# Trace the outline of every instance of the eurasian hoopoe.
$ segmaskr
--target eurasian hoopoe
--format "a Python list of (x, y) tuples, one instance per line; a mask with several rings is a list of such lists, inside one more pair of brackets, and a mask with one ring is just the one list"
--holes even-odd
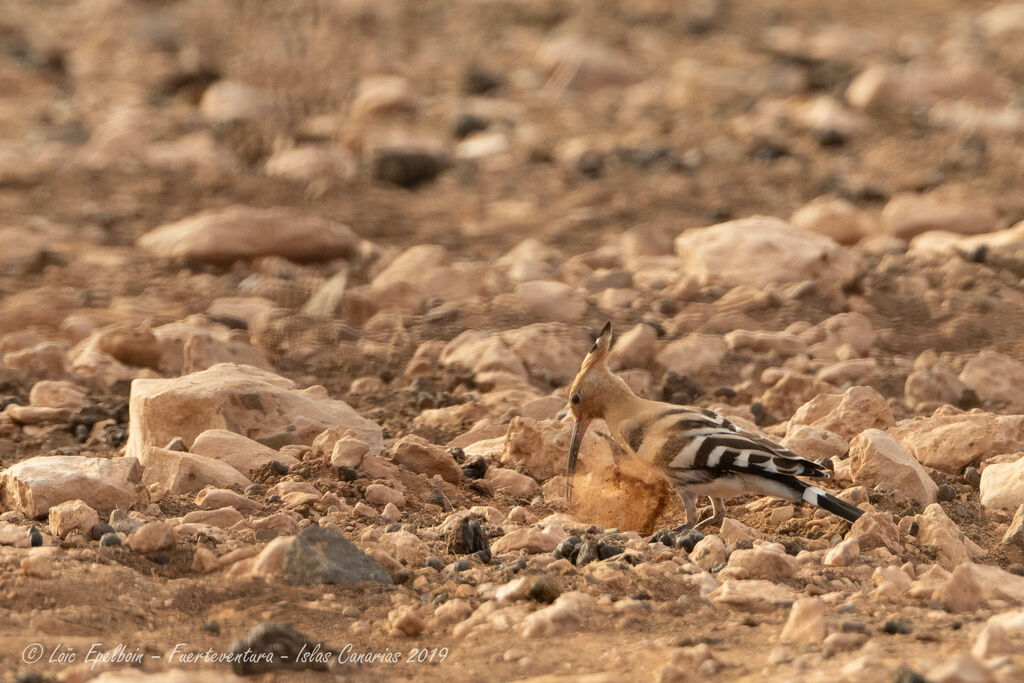
[[(699, 528), (721, 521), (724, 515), (724, 498), (748, 494), (763, 494), (811, 504), (853, 522), (864, 513), (859, 508), (801, 480), (797, 476), (828, 477), (823, 466), (805, 459), (764, 437), (744, 431), (711, 410), (648, 400), (636, 396), (622, 379), (612, 373), (606, 363), (613, 333), (609, 321), (584, 360), (570, 390), (570, 408), (575, 420), (568, 459), (568, 496), (571, 501), (571, 482), (583, 437), (592, 419), (603, 418), (611, 436), (629, 455), (655, 467), (677, 493), (685, 506), (688, 527)], [(701, 494), (711, 497), (713, 516), (694, 526), (697, 518), (696, 500)]]

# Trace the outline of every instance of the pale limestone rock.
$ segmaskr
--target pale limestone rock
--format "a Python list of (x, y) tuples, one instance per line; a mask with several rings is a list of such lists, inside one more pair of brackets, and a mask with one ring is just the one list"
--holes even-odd
[(388, 613), (388, 620), (392, 628), (393, 633), (410, 637), (420, 636), (424, 629), (424, 622), (413, 607), (406, 606), (398, 608)]
[[(42, 380), (60, 380), (67, 374), (67, 356), (68, 348), (66, 344), (57, 342), (43, 342), (32, 347), (7, 353), (2, 356), (3, 367), (18, 372), (27, 378), (34, 378)], [(0, 315), (4, 311), (0, 307)], [(2, 332), (5, 327), (0, 327)]]
[(711, 534), (700, 540), (694, 547), (690, 554), (690, 560), (699, 567), (706, 570), (709, 570), (726, 562), (728, 555), (725, 543), (720, 535), (715, 534)]
[(861, 551), (866, 551), (876, 548), (885, 548), (888, 552), (899, 555), (903, 550), (899, 529), (893, 521), (890, 513), (880, 512), (865, 512), (851, 527), (850, 531), (847, 535), (847, 540), (856, 539)]
[(855, 270), (855, 262), (848, 252), (830, 238), (795, 227), (781, 219), (763, 216), (754, 216), (708, 227), (686, 230), (676, 238), (675, 248), (687, 272), (697, 275), (702, 283), (746, 284), (755, 287), (810, 279), (833, 283), (848, 279)]
[(583, 358), (592, 346), (592, 340), (583, 328), (556, 323), (536, 323), (500, 333), (501, 339), (522, 361), (530, 376), (540, 381), (555, 384), (567, 384), (575, 377)]
[(386, 552), (404, 565), (416, 568), (423, 566), (425, 562), (425, 557), (430, 554), (428, 545), (415, 535), (405, 530), (385, 533), (379, 538), (380, 547)]
[(155, 484), (165, 493), (176, 495), (198, 491), (207, 486), (213, 486), (219, 488), (234, 486), (246, 487), (253, 482), (227, 463), (203, 456), (152, 447), (148, 453), (142, 479), (147, 486)]
[(278, 150), (271, 155), (264, 164), (264, 172), (267, 176), (299, 183), (309, 183), (324, 179), (345, 181), (354, 178), (358, 166), (352, 155), (343, 148), (325, 145), (301, 145), (296, 147)]
[(783, 446), (800, 456), (813, 461), (822, 458), (838, 458), (844, 456), (849, 450), (849, 443), (839, 435), (825, 429), (804, 425), (795, 425), (787, 430), (787, 436), (780, 442)]
[(232, 507), (223, 507), (218, 509), (208, 510), (198, 510), (187, 513), (182, 519), (182, 524), (189, 524), (193, 523), (204, 524), (224, 529), (230, 528), (243, 520), (243, 516), (239, 511)]
[(407, 435), (398, 440), (392, 448), (391, 459), (394, 463), (403, 466), (412, 471), (430, 476), (437, 474), (450, 483), (458, 484), (462, 477), (461, 469), (450, 453), (443, 448), (433, 444), (420, 437), (412, 435)]
[[(526, 417), (513, 417), (508, 426), (499, 462), (505, 465), (522, 467), (536, 479), (543, 481), (566, 472), (571, 430), (566, 423), (553, 420), (536, 420)], [(577, 473), (586, 474), (597, 469), (610, 466), (613, 462), (611, 448), (607, 441), (589, 429), (581, 444)]]
[(786, 332), (778, 332), (755, 330), (735, 330), (724, 335), (724, 339), (729, 348), (735, 350), (748, 350), (760, 353), (773, 352), (784, 358), (806, 353), (807, 349), (806, 343), (797, 336)]
[(441, 623), (449, 623), (463, 620), (471, 615), (473, 611), (472, 605), (466, 600), (461, 598), (454, 598), (440, 604), (435, 610), (434, 615)]
[(797, 592), (787, 586), (760, 579), (748, 580), (729, 580), (725, 581), (709, 595), (709, 599), (714, 603), (756, 611), (770, 609), (780, 606), (789, 606), (796, 600)]
[(877, 567), (874, 571), (872, 578), (876, 586), (872, 594), (876, 598), (892, 600), (900, 599), (910, 588), (913, 582), (912, 578), (900, 568), (893, 566)]
[(50, 508), (49, 513), (49, 525), (52, 534), (59, 538), (64, 538), (73, 531), (77, 531), (87, 538), (93, 525), (99, 523), (98, 513), (84, 501), (76, 499), (63, 502)]
[(388, 486), (380, 484), (371, 484), (366, 488), (365, 495), (366, 502), (372, 505), (386, 505), (391, 504), (399, 508), (404, 507), (406, 500), (404, 495), (400, 492)]
[(1024, 456), (1020, 456), (1014, 462), (988, 464), (981, 472), (980, 497), (982, 505), (990, 508), (1015, 509), (1024, 504)]
[(26, 548), (30, 546), (31, 541), (27, 530), (15, 524), (5, 521), (0, 521), (0, 546), (13, 546), (19, 548)]
[(967, 386), (950, 370), (940, 365), (918, 369), (909, 375), (905, 383), (904, 390), (905, 402), (916, 410), (918, 406), (936, 403), (957, 404)]
[(231, 490), (222, 488), (205, 488), (196, 495), (195, 504), (206, 510), (212, 510), (226, 507), (230, 507), (244, 513), (256, 511), (262, 507), (259, 503)]
[(811, 597), (797, 600), (793, 603), (789, 616), (779, 638), (782, 643), (805, 644), (815, 644), (821, 642), (826, 636), (825, 603), (821, 598)]
[(855, 537), (850, 537), (829, 550), (825, 555), (822, 563), (827, 566), (850, 566), (860, 555), (860, 548), (858, 539)]
[(817, 380), (838, 386), (867, 383), (863, 381), (878, 370), (878, 362), (872, 358), (852, 358), (837, 362), (820, 369), (815, 375)]
[(941, 409), (931, 416), (904, 420), (886, 430), (896, 439), (923, 465), (948, 472), (956, 472), (987, 457), (1005, 453), (1017, 452), (1024, 441), (1024, 415), (999, 415), (977, 411), (964, 413), (951, 409)]
[(783, 415), (791, 415), (799, 408), (810, 400), (820, 395), (831, 395), (838, 390), (833, 386), (819, 380), (811, 375), (778, 368), (768, 368), (762, 374), (762, 381), (772, 385), (760, 396), (760, 401), (770, 415), (778, 416)]
[(45, 380), (34, 383), (29, 395), (29, 402), (31, 406), (66, 410), (74, 412), (84, 405), (87, 392), (86, 388), (74, 383), (65, 381), (50, 381)]
[(627, 53), (598, 41), (575, 35), (567, 34), (546, 41), (538, 48), (536, 57), (540, 67), (551, 75), (551, 84), (561, 90), (568, 89), (586, 92), (597, 90), (609, 86), (620, 86), (640, 80), (642, 76), (642, 69)]
[(17, 510), (31, 519), (46, 515), (51, 507), (69, 500), (81, 500), (95, 509), (108, 510), (131, 507), (139, 500), (143, 471), (134, 457), (104, 458), (91, 458), (83, 456), (39, 456), (14, 464), (0, 475), (0, 500), (6, 510)]
[(585, 291), (562, 282), (551, 280), (532, 280), (516, 284), (512, 294), (514, 305), (532, 319), (565, 323), (574, 323), (580, 320), (586, 312), (587, 308)]
[(640, 323), (617, 337), (608, 357), (608, 364), (613, 370), (628, 369), (647, 369), (652, 365), (658, 352), (658, 335), (653, 326)]
[(538, 487), (536, 480), (524, 474), (505, 468), (489, 467), (485, 476), (485, 481), (489, 482), (496, 492), (502, 492), (515, 498), (527, 498), (533, 495)]
[(213, 123), (224, 123), (261, 118), (268, 112), (271, 102), (269, 93), (239, 81), (222, 79), (209, 86), (204, 92), (199, 104), (200, 111), (204, 118)]
[(959, 379), (967, 386), (974, 390), (978, 397), (1000, 412), (1020, 413), (1024, 412), (1024, 365), (1011, 358), (986, 348), (969, 360), (959, 375)]
[(417, 104), (413, 89), (408, 80), (401, 76), (390, 74), (375, 74), (362, 78), (359, 82), (354, 101), (351, 106), (351, 115), (357, 119), (412, 112), (416, 110)]
[(143, 463), (151, 446), (162, 446), (178, 435), (189, 445), (200, 434), (209, 429), (230, 429), (251, 439), (281, 441), (285, 443), (311, 443), (316, 436), (329, 427), (344, 426), (379, 450), (382, 440), (380, 427), (360, 416), (347, 403), (329, 398), (321, 386), (299, 391), (291, 380), (251, 366), (224, 363), (177, 379), (159, 380), (138, 380), (133, 382), (130, 401), (130, 425), (126, 454), (138, 457)]
[(809, 425), (833, 432), (845, 439), (852, 439), (865, 429), (890, 427), (894, 422), (891, 411), (885, 399), (871, 387), (851, 387), (842, 394), (822, 394), (800, 407), (790, 420), (788, 429), (792, 429), (798, 425)]
[(276, 461), (290, 467), (300, 462), (295, 458), (282, 453), (241, 435), (224, 429), (211, 429), (200, 433), (195, 439), (189, 451), (190, 453), (216, 459), (231, 466), (247, 477), (251, 475), (253, 471), (266, 464)]
[(909, 239), (925, 232), (935, 230), (967, 235), (992, 232), (998, 228), (998, 217), (994, 203), (986, 198), (967, 193), (961, 188), (943, 188), (925, 194), (901, 193), (891, 198), (882, 211), (881, 224), (884, 230), (890, 234), (903, 239)]
[(489, 372), (501, 372), (526, 378), (528, 374), (525, 364), (508, 346), (499, 336), (468, 329), (446, 345), (440, 356), (440, 364), (447, 368), (465, 368), (477, 374)]
[(960, 612), (974, 611), (984, 606), (990, 601), (998, 600), (1011, 604), (1020, 604), (1024, 598), (1024, 578), (993, 566), (965, 562), (955, 568), (951, 576), (935, 590), (932, 598), (942, 603), (949, 611)]
[(791, 222), (795, 227), (826, 236), (840, 244), (849, 246), (855, 244), (863, 238), (875, 232), (877, 228), (876, 223), (864, 212), (845, 199), (833, 197), (823, 196), (812, 200), (796, 211), (791, 218)]
[(552, 605), (541, 609), (527, 616), (520, 625), (519, 629), (524, 638), (534, 638), (551, 637), (558, 633), (566, 633), (568, 627), (585, 618), (595, 608), (595, 599), (587, 593), (576, 591), (570, 591), (560, 595)]
[(721, 336), (697, 333), (667, 343), (656, 356), (657, 363), (669, 371), (673, 371), (680, 375), (693, 377), (706, 371), (718, 368), (728, 349), (728, 345)]
[(71, 418), (71, 411), (65, 408), (56, 408), (32, 406), (23, 406), (10, 403), (0, 415), (4, 415), (15, 423), (25, 425), (36, 425), (62, 423), (68, 423)]
[(728, 567), (733, 568), (740, 568), (746, 570), (751, 578), (760, 579), (766, 579), (771, 581), (795, 577), (800, 565), (795, 557), (787, 555), (783, 547), (779, 544), (757, 541), (752, 549), (744, 550), (736, 550), (729, 556)]
[(877, 336), (870, 319), (862, 313), (856, 312), (837, 313), (799, 334), (810, 345), (809, 350), (813, 357), (826, 359), (839, 358), (841, 349), (846, 349), (852, 353), (852, 357), (864, 357), (869, 353)]
[(736, 519), (731, 517), (727, 517), (721, 522), (719, 533), (726, 544), (730, 546), (736, 546), (738, 543), (748, 541), (753, 542), (764, 537), (761, 533)]
[(947, 516), (938, 503), (933, 503), (926, 508), (923, 514), (915, 516), (915, 520), (918, 524), (918, 541), (923, 545), (935, 545), (938, 549), (937, 562), (946, 569), (952, 569), (963, 563), (970, 561), (970, 555), (964, 541), (963, 534), (954, 522)]
[(208, 548), (203, 546), (197, 546), (194, 553), (192, 562), (190, 566), (191, 570), (195, 572), (204, 574), (213, 572), (220, 568), (220, 564), (214, 552)]
[(936, 501), (938, 487), (913, 456), (890, 435), (878, 429), (869, 429), (860, 433), (850, 444), (850, 464), (853, 483), (868, 487), (881, 486), (888, 490), (897, 490), (925, 506)]
[(177, 542), (177, 537), (174, 529), (167, 521), (154, 521), (144, 525), (128, 536), (127, 545), (135, 552), (144, 553), (173, 548)]
[(560, 528), (553, 526), (532, 526), (513, 530), (492, 543), (491, 549), (494, 554), (500, 554), (519, 550), (523, 550), (531, 554), (552, 552), (562, 540), (566, 538), (569, 534)]
[(1024, 503), (1016, 509), (1017, 510), (1002, 540), (1003, 544), (1014, 544), (1024, 549)]
[(1024, 643), (1024, 610), (1018, 609), (1000, 613), (989, 618), (977, 636), (975, 643), (971, 650), (972, 654), (980, 659), (986, 659), (998, 656), (1017, 654)]
[(139, 238), (138, 246), (164, 258), (187, 259), (213, 263), (225, 263), (264, 256), (280, 256), (295, 261), (318, 261), (354, 257), (358, 252), (361, 240), (347, 226), (288, 208), (261, 209), (237, 205), (226, 208), (206, 211), (180, 221), (158, 227)]

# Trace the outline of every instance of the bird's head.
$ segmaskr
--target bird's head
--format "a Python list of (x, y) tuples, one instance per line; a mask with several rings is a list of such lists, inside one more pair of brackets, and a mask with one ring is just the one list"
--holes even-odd
[[(574, 426), (569, 450), (567, 475), (570, 480), (574, 473), (581, 443), (591, 420), (596, 417), (603, 419), (605, 387), (613, 376), (607, 365), (607, 357), (611, 347), (612, 337), (611, 323), (607, 322), (590, 351), (584, 359), (581, 368), (573, 382), (570, 389), (569, 407), (574, 419)], [(567, 489), (567, 498), (571, 500), (571, 483)]]

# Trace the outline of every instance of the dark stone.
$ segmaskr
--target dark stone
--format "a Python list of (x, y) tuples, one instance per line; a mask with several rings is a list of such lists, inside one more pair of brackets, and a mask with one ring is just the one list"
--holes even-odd
[(27, 405), (27, 401), (19, 396), (8, 395), (10, 396), (6, 396), (0, 397), (0, 411), (3, 411), (7, 406), (12, 405), (22, 406)]
[(485, 564), (491, 560), (490, 541), (488, 533), (475, 519), (464, 519), (460, 526), (451, 532), (448, 539), (448, 549), (450, 553), (463, 555), (474, 554), (479, 554), (480, 558)]
[[(232, 670), (237, 675), (256, 675), (280, 669), (327, 671), (328, 663), (312, 657), (312, 661), (299, 661), (299, 653), (303, 650), (324, 652), (331, 649), (311, 640), (286, 623), (261, 623), (251, 629), (244, 640), (236, 641), (232, 646), (232, 653), (238, 655), (232, 663)], [(256, 656), (241, 656), (248, 651)]]
[(764, 140), (756, 142), (750, 149), (749, 154), (754, 160), (765, 162), (772, 162), (789, 155), (791, 153), (789, 148), (785, 144)]
[(978, 489), (980, 486), (981, 476), (979, 470), (972, 466), (970, 466), (965, 469), (963, 477), (965, 482), (974, 489)]
[(755, 423), (759, 426), (763, 425), (766, 422), (767, 412), (764, 405), (759, 402), (754, 402), (749, 405), (749, 410), (753, 417)]
[(487, 119), (471, 113), (461, 113), (456, 119), (453, 125), (452, 132), (455, 138), (461, 140), (476, 132), (485, 131), (489, 126), (491, 122)]
[(839, 131), (831, 128), (820, 132), (818, 136), (819, 145), (823, 147), (839, 147), (845, 145), (847, 141), (845, 135)]
[(369, 581), (392, 584), (393, 580), (385, 568), (368, 556), (334, 528), (313, 526), (305, 529), (297, 535), (288, 548), (285, 561), (284, 574), (286, 583), (302, 585), (327, 584), (348, 584), (363, 581)]
[(487, 461), (482, 455), (475, 455), (468, 458), (462, 466), (462, 472), (467, 479), (477, 480), (485, 477), (487, 470)]
[(280, 502), (281, 498), (279, 494), (273, 494), (268, 497), (267, 502), (273, 504), (271, 503), (275, 503)]
[(452, 572), (457, 573), (470, 569), (473, 565), (471, 561), (465, 558), (460, 558), (448, 566)]
[(127, 442), (128, 436), (127, 424), (114, 424), (112, 425), (107, 425), (104, 429), (102, 437), (104, 443), (113, 449), (119, 449)]
[(221, 627), (218, 621), (212, 620), (204, 623), (201, 627), (201, 631), (215, 635), (219, 635), (221, 631)]
[(438, 155), (423, 151), (395, 149), (378, 150), (372, 161), (371, 174), (373, 178), (379, 181), (410, 189), (432, 181), (448, 166), (447, 160)]
[(651, 543), (660, 543), (666, 546), (674, 546), (676, 542), (676, 536), (671, 530), (659, 530), (652, 535), (648, 542)]
[(937, 498), (939, 502), (950, 501), (956, 499), (957, 493), (954, 487), (948, 484), (943, 484), (938, 487)]
[(904, 665), (897, 671), (894, 679), (894, 683), (928, 683), (928, 680), (922, 675)]
[(589, 540), (583, 540), (579, 547), (578, 553), (575, 562), (576, 566), (581, 567), (601, 559), (598, 550), (598, 542)]
[(260, 484), (251, 484), (245, 488), (243, 492), (245, 496), (252, 498), (257, 498), (265, 494), (267, 490), (267, 486)]
[(676, 545), (684, 549), (688, 552), (692, 551), (696, 544), (704, 538), (704, 536), (701, 532), (694, 530), (690, 530), (677, 536), (676, 541)]
[(525, 569), (527, 565), (525, 559), (521, 558), (500, 567), (501, 569), (510, 573), (511, 574), (515, 574)]
[(551, 576), (545, 575), (535, 580), (528, 590), (527, 595), (530, 599), (542, 603), (549, 604), (554, 602), (561, 594), (561, 589), (557, 581)]
[(40, 531), (36, 526), (32, 526), (28, 533), (31, 547), (38, 547), (42, 546), (43, 542), (43, 537)]
[(170, 560), (170, 556), (166, 553), (155, 553), (157, 554), (150, 555), (149, 558), (153, 563), (160, 565), (164, 565), (169, 564)]
[(735, 398), (737, 394), (735, 390), (732, 387), (725, 386), (715, 389), (714, 396), (723, 398), (727, 400), (731, 400)]
[(908, 528), (908, 535), (916, 537), (919, 531), (919, 525), (917, 521), (912, 521)]
[(114, 533), (105, 533), (99, 540), (100, 547), (114, 547), (122, 545), (121, 537)]
[(339, 478), (341, 481), (350, 482), (358, 478), (358, 472), (354, 468), (347, 466), (339, 466), (337, 469)]
[(683, 405), (691, 404), (704, 393), (703, 387), (687, 376), (682, 376), (669, 370), (662, 379), (662, 399), (667, 402)]
[(90, 532), (90, 539), (97, 541), (101, 539), (105, 535), (109, 533), (113, 533), (114, 531), (113, 527), (106, 523), (102, 522), (98, 522), (91, 527)]
[(961, 393), (957, 401), (957, 406), (963, 410), (969, 410), (981, 407), (981, 400), (973, 389), (969, 388), (965, 388)]
[(453, 457), (453, 459), (459, 464), (464, 464), (466, 457), (464, 450), (460, 447), (456, 446), (452, 446), (445, 450)]
[(600, 560), (605, 560), (623, 553), (623, 548), (602, 542), (597, 545), (597, 553)]
[(911, 628), (901, 621), (893, 620), (886, 620), (882, 627), (882, 631), (887, 634), (900, 634), (905, 635), (911, 633)]
[(602, 153), (596, 150), (588, 150), (582, 153), (577, 160), (576, 166), (579, 173), (587, 178), (595, 179), (602, 176), (604, 169), (604, 157)]
[(437, 556), (434, 556), (427, 558), (426, 563), (427, 566), (437, 570), (439, 570), (443, 567), (441, 560)]
[(282, 476), (289, 472), (289, 466), (282, 462), (274, 460), (269, 463), (269, 467), (270, 473), (275, 475)]
[(553, 556), (557, 559), (568, 559), (571, 563), (575, 564), (579, 551), (581, 540), (578, 536), (569, 536), (560, 543), (553, 552)]
[(452, 509), (442, 492), (438, 489), (433, 489), (427, 498), (427, 502), (438, 506), (442, 508), (442, 510), (447, 510)]
[(485, 95), (492, 94), (504, 86), (504, 79), (501, 75), (483, 69), (478, 67), (472, 67), (466, 74), (463, 81), (463, 90), (465, 94), (472, 95)]

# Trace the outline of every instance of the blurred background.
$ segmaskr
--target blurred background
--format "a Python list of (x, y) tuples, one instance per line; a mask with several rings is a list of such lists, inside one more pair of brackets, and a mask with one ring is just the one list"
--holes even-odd
[[(852, 309), (878, 315), (875, 326), (888, 328), (883, 351), (910, 359), (927, 347), (956, 353), (985, 345), (1019, 351), (1023, 322), (991, 312), (1016, 299), (984, 289), (962, 263), (999, 262), (993, 282), (1017, 285), (1024, 268), (1013, 238), (997, 254), (961, 238), (1010, 227), (1024, 217), (1021, 153), (1024, 4), (941, 0), (819, 2), (810, 0), (499, 0), (397, 1), (4, 0), (0, 10), (0, 352), (14, 352), (54, 339), (73, 347), (109, 324), (147, 329), (197, 314), (249, 335), (280, 372), (342, 392), (367, 373), (391, 383), (426, 339), (448, 340), (465, 329), (503, 329), (547, 319), (595, 329), (612, 317), (620, 328), (648, 319), (667, 340), (696, 331), (721, 334), (740, 327), (776, 329)], [(741, 296), (743, 318), (706, 312), (730, 287), (679, 270), (672, 242), (683, 230), (756, 214), (773, 215), (857, 249), (857, 270), (835, 291), (811, 287), (762, 305)], [(350, 227), (359, 241), (348, 252), (294, 255), (277, 247), (262, 255), (199, 254), (179, 244), (137, 242), (145, 233), (207, 211), (246, 210), (281, 209), (284, 223), (310, 216)], [(704, 382), (734, 381), (749, 359), (727, 356)], [(130, 368), (96, 381), (102, 391), (121, 391), (143, 361), (121, 358)], [(571, 289), (514, 289), (532, 280), (557, 281)], [(371, 284), (402, 253), (408, 257), (377, 286)], [(906, 372), (879, 383), (898, 393)], [(401, 399), (410, 416), (426, 405)]]

